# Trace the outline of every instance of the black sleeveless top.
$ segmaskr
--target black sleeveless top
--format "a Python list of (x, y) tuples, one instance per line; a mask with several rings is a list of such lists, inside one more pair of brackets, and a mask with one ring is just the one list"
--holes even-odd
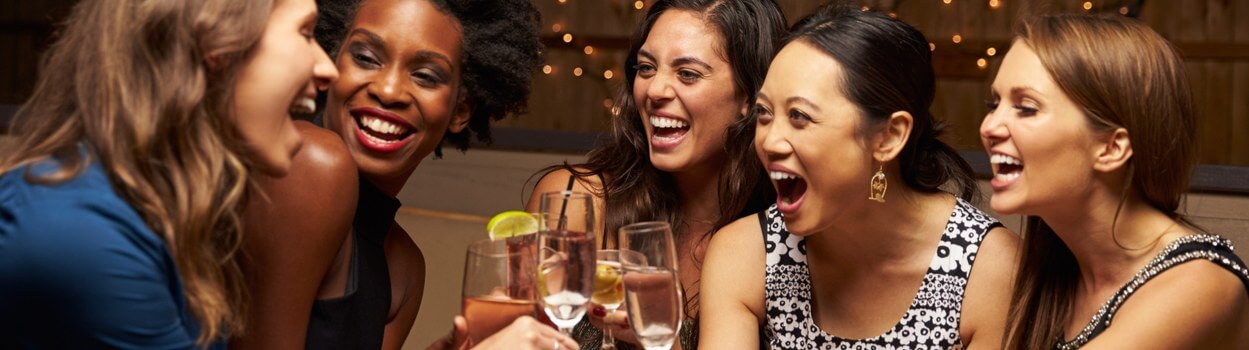
[(377, 349), (381, 347), (391, 299), (390, 279), (384, 247), (384, 243), (400, 204), (399, 200), (384, 194), (361, 176), (359, 191), (359, 198), (351, 232), (353, 242), (346, 290), (343, 296), (335, 298), (316, 300), (313, 305), (306, 340), (306, 349)]
[(1211, 234), (1198, 234), (1179, 238), (1172, 242), (1099, 308), (1090, 321), (1075, 338), (1069, 341), (1058, 341), (1054, 348), (1065, 350), (1078, 349), (1109, 328), (1120, 306), (1137, 290), (1144, 284), (1164, 271), (1182, 263), (1198, 259), (1206, 259), (1235, 274), (1249, 291), (1249, 270), (1233, 251), (1234, 247), (1230, 241), (1219, 236)]

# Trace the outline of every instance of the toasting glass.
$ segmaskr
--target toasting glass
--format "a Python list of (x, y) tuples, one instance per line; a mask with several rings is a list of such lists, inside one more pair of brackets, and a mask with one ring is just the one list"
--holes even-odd
[(674, 239), (669, 224), (656, 221), (635, 223), (622, 227), (619, 232), (620, 249), (638, 252), (645, 260), (623, 262), (624, 274), (623, 278), (629, 322), (632, 329), (640, 343), (648, 350), (663, 349), (670, 349), (676, 339), (683, 317), (683, 293), (680, 286)]

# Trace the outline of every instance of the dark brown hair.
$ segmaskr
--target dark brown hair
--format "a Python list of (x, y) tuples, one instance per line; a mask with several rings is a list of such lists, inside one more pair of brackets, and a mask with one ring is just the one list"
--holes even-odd
[[(1058, 86), (1085, 113), (1091, 129), (1097, 132), (1111, 132), (1118, 128), (1127, 129), (1134, 153), (1127, 166), (1128, 186), (1120, 203), (1139, 197), (1151, 206), (1181, 221), (1185, 221), (1177, 211), (1193, 165), (1195, 125), (1190, 89), (1183, 62), (1174, 47), (1145, 24), (1127, 17), (1062, 14), (1038, 16), (1027, 19), (1016, 29), (1016, 42), (1030, 47)], [(1010, 327), (1002, 347), (1013, 349), (1051, 348), (1059, 341), (1071, 312), (1071, 303), (1080, 273), (1073, 253), (1043, 220), (1037, 217), (1027, 217), (1023, 250), (1009, 317)]]
[[(611, 119), (611, 130), (606, 140), (588, 154), (588, 162), (576, 166), (587, 171), (579, 171), (572, 166), (563, 166), (580, 178), (598, 176), (603, 180), (602, 193), (606, 206), (605, 232), (614, 232), (626, 224), (656, 220), (669, 222), (678, 236), (686, 233), (675, 184), (670, 174), (660, 171), (650, 162), (647, 136), (632, 94), (637, 70), (637, 53), (646, 41), (652, 27), (662, 14), (669, 10), (686, 10), (701, 14), (703, 19), (720, 33), (724, 46), (716, 51), (723, 53), (733, 72), (735, 90), (748, 101), (753, 101), (764, 80), (767, 70), (785, 32), (785, 18), (773, 0), (660, 0), (651, 5), (646, 16), (635, 32), (626, 58), (624, 84), (615, 98), (617, 108)], [(720, 212), (713, 227), (719, 228), (742, 216), (763, 210), (774, 196), (763, 169), (753, 149), (754, 120), (742, 114), (727, 130), (724, 148), (727, 160), (717, 178), (710, 181), (718, 181)], [(715, 233), (714, 229), (701, 239), (706, 239)]]
[[(96, 0), (78, 2), (66, 21), (66, 26), (40, 62), (41, 75), (30, 99), (16, 112), (16, 149), (0, 158), (0, 173), (53, 156), (60, 160), (61, 170), (47, 176), (25, 175), (33, 183), (58, 183), (77, 176), (91, 161), (99, 162), (108, 174), (114, 189), (142, 216), (149, 228), (162, 237), (173, 258), (183, 285), (190, 311), (200, 323), (199, 346), (205, 346), (226, 334), (242, 332), (247, 296), (237, 254), (241, 239), (240, 213), (246, 191), (249, 171), (242, 143), (231, 117), (233, 88), (240, 67), (262, 37), (274, 0)], [(91, 152), (84, 157), (80, 152), (83, 145)]]
[(937, 192), (948, 183), (953, 183), (957, 196), (970, 201), (979, 193), (969, 165), (954, 149), (939, 139), (947, 126), (931, 114), (929, 109), (934, 99), (935, 81), (928, 42), (918, 30), (907, 24), (879, 13), (866, 11), (840, 3), (833, 3), (822, 7), (796, 23), (789, 37), (785, 40), (786, 44), (798, 41), (809, 44), (836, 60), (844, 69), (843, 92), (868, 120), (867, 126), (883, 124), (894, 112), (905, 111), (912, 115), (914, 125), (899, 157), (899, 174), (908, 187), (923, 192)]

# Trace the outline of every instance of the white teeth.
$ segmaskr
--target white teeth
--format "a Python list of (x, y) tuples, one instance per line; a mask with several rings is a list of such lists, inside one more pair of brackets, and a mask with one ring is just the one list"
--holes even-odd
[(407, 131), (406, 127), (389, 122), (380, 118), (369, 116), (363, 116), (361, 119), (361, 124), (372, 131), (379, 133), (393, 135), (400, 135)]
[(296, 114), (305, 115), (315, 113), (316, 104), (314, 99), (307, 97), (301, 97), (303, 96), (297, 98), (291, 105), (289, 110), (292, 114)]
[(1007, 155), (1001, 154), (993, 154), (990, 158), (990, 162), (993, 164), (1003, 164), (1018, 165), (1022, 165), (1022, 162), (1018, 159)]
[(771, 179), (776, 181), (792, 179), (799, 179), (800, 177), (794, 174), (784, 172), (776, 171), (768, 171), (769, 175)]
[(1006, 174), (1002, 173), (996, 173), (994, 176), (995, 179), (1001, 181), (1012, 181), (1019, 177), (1022, 174), (1018, 172), (1013, 172), (1015, 173), (1010, 173)]
[(651, 116), (649, 120), (652, 126), (656, 128), (684, 128), (688, 126), (688, 123), (677, 119)]

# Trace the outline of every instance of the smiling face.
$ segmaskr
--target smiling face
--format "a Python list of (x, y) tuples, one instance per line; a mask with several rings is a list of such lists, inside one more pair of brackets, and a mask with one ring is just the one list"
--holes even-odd
[(360, 170), (373, 181), (403, 183), (421, 161), (433, 151), (447, 132), (459, 132), (467, 125), (469, 109), (459, 101), (461, 78), (461, 29), (456, 19), (440, 11), (430, 1), (398, 0), (366, 0), (360, 7), (336, 60), (342, 77), (331, 87), (327, 104), (326, 124), (343, 138)]
[(335, 67), (312, 37), (317, 11), (314, 0), (278, 0), (274, 6), (262, 35), (254, 50), (242, 64), (234, 88), (233, 117), (258, 169), (271, 175), (284, 175), (289, 169), (291, 160), (302, 144), (302, 139), (292, 122), (292, 114), (309, 115), (314, 112), (317, 86), (326, 86), (338, 76)]
[(1087, 194), (1095, 180), (1094, 165), (1098, 151), (1103, 146), (1080, 107), (1070, 100), (1049, 75), (1038, 57), (1031, 48), (1017, 41), (1005, 57), (991, 88), (990, 112), (984, 119), (980, 128), (981, 139), (989, 155), (994, 173), (991, 183), (993, 190), (991, 206), (995, 211), (1006, 214), (1042, 215), (1057, 210)]
[(725, 156), (724, 147), (727, 129), (741, 114), (745, 106), (744, 95), (735, 90), (732, 68), (719, 51), (723, 46), (722, 36), (696, 12), (673, 9), (665, 12), (657, 19), (637, 55), (637, 74), (634, 80), (633, 95), (648, 137), (651, 163), (659, 170), (672, 173), (695, 171), (713, 174), (709, 166), (720, 166)]
[(839, 62), (803, 41), (797, 41), (785, 46), (773, 61), (754, 108), (757, 115), (755, 146), (778, 192), (777, 207), (785, 216), (786, 226), (791, 233), (804, 236), (824, 230), (852, 210), (846, 203), (866, 203), (869, 192), (868, 180), (878, 168), (862, 131), (864, 120), (858, 107), (845, 96), (844, 75)]

